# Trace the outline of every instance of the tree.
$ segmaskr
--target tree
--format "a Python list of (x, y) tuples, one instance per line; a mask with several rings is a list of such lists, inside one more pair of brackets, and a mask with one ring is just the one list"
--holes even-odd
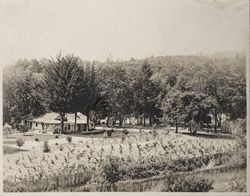
[(36, 77), (29, 71), (22, 71), (16, 72), (15, 67), (12, 67), (8, 70), (4, 70), (3, 93), (3, 103), (4, 119), (4, 123), (7, 122), (11, 124), (18, 124), (23, 119), (30, 118), (41, 115), (45, 111), (45, 106), (43, 105), (43, 101), (41, 93), (42, 91), (41, 83), (38, 77)]
[(182, 104), (181, 106), (181, 92), (179, 91), (172, 91), (167, 94), (163, 102), (162, 103), (162, 109), (164, 112), (164, 119), (165, 123), (169, 123), (173, 125), (175, 125), (176, 131), (177, 134), (178, 132), (178, 128), (179, 124), (184, 120), (185, 109), (184, 111)]
[(131, 84), (132, 84), (133, 94), (133, 99), (134, 103), (133, 105), (133, 109), (137, 116), (138, 115), (142, 115), (143, 117), (143, 124), (145, 127), (145, 119), (146, 117), (153, 118), (159, 112), (159, 108), (157, 108), (157, 105), (159, 97), (159, 93), (160, 93), (159, 89), (152, 80), (151, 78), (153, 74), (153, 72), (150, 65), (147, 61), (145, 61), (140, 68), (136, 71), (132, 77), (133, 78)]
[(19, 151), (21, 146), (22, 148), (23, 144), (24, 146), (25, 140), (24, 138), (20, 138), (20, 137), (16, 139), (16, 144), (19, 148)]
[(61, 119), (61, 134), (64, 129), (65, 113), (75, 111), (75, 108), (72, 103), (73, 103), (77, 100), (82, 97), (82, 93), (85, 89), (85, 85), (83, 80), (81, 80), (81, 75), (82, 71), (79, 67), (79, 59), (71, 55), (66, 55), (68, 56), (62, 57), (60, 53), (56, 58), (56, 60), (52, 59), (50, 62), (49, 66), (45, 68), (44, 73), (44, 86), (46, 98), (48, 103), (49, 107), (52, 111), (60, 113)]
[(189, 92), (184, 92), (173, 90), (166, 95), (165, 99), (162, 104), (162, 108), (164, 112), (164, 116), (165, 122), (172, 124), (174, 124), (176, 128), (176, 133), (178, 133), (178, 128), (179, 124), (181, 124), (187, 127), (189, 127), (190, 133), (191, 133), (195, 134), (198, 128), (201, 129), (205, 120), (207, 114), (208, 108), (207, 100), (205, 95), (201, 93)]
[(98, 80), (95, 68), (94, 61), (92, 65), (86, 65), (83, 73), (81, 76), (82, 81), (84, 81), (84, 87), (79, 100), (80, 101), (80, 105), (77, 106), (80, 111), (85, 114), (86, 114), (87, 120), (87, 131), (89, 130), (89, 126), (90, 116), (91, 111), (96, 109), (97, 102), (99, 101), (99, 83), (100, 81)]
[(207, 113), (212, 115), (214, 120), (214, 131), (217, 132), (217, 127), (221, 127), (221, 118), (222, 114), (228, 114), (233, 119), (240, 117), (245, 116), (246, 101), (245, 96), (245, 78), (241, 71), (236, 72), (236, 70), (231, 70), (227, 67), (224, 66), (220, 67), (215, 66), (211, 64), (206, 64), (194, 73), (192, 78), (188, 81), (186, 86), (190, 86), (189, 90), (198, 93), (202, 93), (206, 96), (206, 100), (204, 103), (207, 109)]
[[(125, 69), (121, 67), (116, 66), (111, 68), (110, 67), (102, 69), (101, 79), (102, 83), (100, 83), (101, 87), (101, 95), (103, 98), (103, 107), (106, 111), (104, 112), (108, 114), (108, 122), (106, 123), (112, 122), (112, 124), (116, 122), (118, 118), (121, 126), (123, 119), (124, 116), (129, 114), (130, 112), (132, 102), (132, 98), (131, 91), (129, 84), (129, 79)], [(110, 119), (112, 118), (113, 120)]]

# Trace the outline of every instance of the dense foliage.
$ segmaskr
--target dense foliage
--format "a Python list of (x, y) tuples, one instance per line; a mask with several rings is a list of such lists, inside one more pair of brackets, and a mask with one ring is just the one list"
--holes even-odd
[(224, 114), (231, 119), (246, 118), (246, 94), (245, 57), (236, 56), (231, 58), (227, 57), (189, 56), (177, 56), (153, 57), (140, 60), (118, 61), (93, 62), (83, 61), (76, 57), (68, 55), (63, 57), (59, 54), (55, 60), (43, 59), (39, 61), (35, 60), (19, 60), (15, 65), (5, 68), (3, 84), (3, 104), (4, 118), (3, 123), (7, 122), (13, 125), (19, 124), (21, 120), (38, 116), (49, 110), (61, 113), (62, 120), (65, 112), (82, 112), (96, 124), (102, 118), (108, 117), (107, 124), (111, 125), (118, 121), (122, 125), (126, 117), (134, 116), (141, 120), (141, 124), (144, 124), (147, 117), (152, 125), (162, 118), (164, 123), (176, 126), (176, 132), (179, 126), (189, 127), (190, 132), (194, 133), (205, 126), (209, 115), (214, 121), (214, 132), (221, 126), (221, 119)]
[(169, 192), (207, 192), (212, 189), (213, 189), (212, 184), (213, 184), (213, 180), (204, 176), (199, 176), (191, 174), (189, 174), (180, 176), (174, 175), (170, 175), (170, 177), (165, 179), (164, 184), (164, 191)]

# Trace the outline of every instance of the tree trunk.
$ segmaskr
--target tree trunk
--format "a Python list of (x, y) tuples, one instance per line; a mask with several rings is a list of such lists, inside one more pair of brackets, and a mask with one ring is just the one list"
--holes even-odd
[(174, 132), (178, 133), (178, 125), (177, 120), (175, 124), (176, 128), (176, 131)]
[(192, 134), (192, 126), (190, 124), (189, 128), (190, 130), (190, 134)]
[(221, 125), (222, 117), (223, 116), (219, 115), (218, 122), (218, 126), (220, 129)]
[(150, 125), (154, 125), (155, 121), (154, 115), (153, 117), (152, 115), (149, 119), (149, 121)]
[(143, 126), (147, 125), (146, 124), (146, 122), (144, 121), (146, 121), (145, 117), (145, 113), (143, 116)]
[(113, 126), (116, 125), (117, 117), (118, 113), (116, 111), (114, 120), (113, 125)]
[(109, 114), (106, 122), (106, 126), (109, 127), (109, 124), (110, 116)]
[(86, 114), (87, 120), (86, 132), (87, 131), (89, 131), (89, 112), (88, 110)]
[(215, 119), (214, 130), (215, 133), (217, 133), (217, 119)]
[(76, 133), (77, 129), (77, 112), (75, 112), (75, 125), (74, 130)]
[(214, 132), (217, 133), (217, 115), (216, 113), (214, 117), (215, 121), (214, 128)]
[(61, 112), (60, 116), (61, 114), (61, 128), (60, 133), (61, 135), (64, 131), (64, 119), (65, 113), (63, 112)]
[(123, 119), (122, 115), (120, 115), (119, 124), (120, 127), (122, 127), (123, 123)]

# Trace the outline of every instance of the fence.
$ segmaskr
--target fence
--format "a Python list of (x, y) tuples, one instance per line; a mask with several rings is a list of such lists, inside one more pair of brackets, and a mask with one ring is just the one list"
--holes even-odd
[[(155, 176), (148, 178), (136, 180), (121, 181), (114, 184), (113, 188), (112, 186), (112, 191), (119, 192), (135, 192), (156, 191), (162, 191), (162, 181), (167, 178), (171, 176), (169, 175), (176, 176), (180, 176), (188, 174), (210, 174), (220, 172), (224, 172), (236, 169), (238, 169), (241, 167), (227, 166), (217, 166), (217, 167), (206, 169), (202, 169), (194, 171), (188, 172), (182, 172), (167, 174), (165, 175)], [(77, 192), (87, 192), (85, 191), (91, 192), (110, 191), (111, 186), (103, 185), (84, 185), (82, 186), (73, 188), (72, 191)]]
[(4, 180), (3, 185), (4, 183), (4, 192), (37, 192), (54, 191), (58, 191), (60, 187), (61, 188), (68, 188), (83, 185), (87, 183), (91, 178), (91, 173), (87, 171), (85, 172), (81, 172), (74, 174), (55, 176), (52, 176), (40, 179), (27, 180), (25, 179), (19, 182), (11, 181)]
[(156, 176), (144, 179), (128, 181), (120, 182), (119, 181), (116, 185), (116, 190), (114, 191), (123, 192), (125, 191), (134, 192), (153, 191), (152, 190), (153, 187), (157, 187), (158, 191), (162, 191), (158, 189), (162, 188), (161, 187), (161, 182), (165, 179), (169, 177), (171, 176), (169, 175), (176, 176), (180, 176), (188, 174), (208, 174), (220, 172), (225, 172), (230, 170), (239, 168), (240, 167), (226, 166), (217, 166), (217, 167), (206, 169), (202, 169), (194, 171), (188, 172), (182, 172), (167, 174), (166, 175)]
[[(85, 184), (90, 180), (92, 176), (91, 172), (86, 170), (85, 172), (79, 172), (75, 174), (52, 176), (40, 179), (26, 180), (26, 179), (19, 182), (11, 181), (4, 180), (4, 192), (35, 192), (56, 191), (76, 191), (74, 192), (83, 191), (106, 191), (110, 190), (110, 186), (94, 184), (92, 185)], [(228, 171), (231, 169), (236, 169), (240, 167), (226, 166), (219, 166), (207, 169), (202, 169), (194, 171), (173, 173), (136, 180), (123, 181), (115, 183), (113, 187), (112, 186), (112, 191), (124, 192), (125, 191), (131, 192), (152, 191), (152, 187), (158, 186), (160, 182), (171, 175), (180, 176), (186, 174), (197, 174), (202, 173), (200, 174), (219, 172), (223, 172)]]

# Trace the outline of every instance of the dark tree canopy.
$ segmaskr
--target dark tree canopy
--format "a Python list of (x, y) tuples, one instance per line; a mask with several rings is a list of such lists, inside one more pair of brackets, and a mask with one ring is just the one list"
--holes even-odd
[(121, 125), (126, 117), (133, 116), (140, 118), (147, 118), (154, 119), (163, 117), (165, 123), (175, 126), (177, 132), (179, 126), (189, 127), (195, 132), (194, 126), (203, 126), (209, 115), (215, 120), (215, 132), (221, 125), (221, 116), (226, 115), (232, 120), (246, 117), (246, 62), (244, 56), (227, 57), (209, 56), (172, 56), (152, 57), (139, 60), (131, 58), (127, 61), (113, 61), (108, 59), (104, 62), (93, 61), (95, 62), (84, 61), (71, 55), (58, 55), (55, 59), (27, 60), (20, 60), (14, 65), (4, 69), (3, 92), (3, 99), (4, 123), (18, 124), (20, 120), (38, 116), (48, 111), (54, 111), (59, 113), (63, 116), (65, 112), (81, 112), (86, 115), (88, 120), (98, 122), (98, 119), (108, 117), (112, 125), (118, 119)]

